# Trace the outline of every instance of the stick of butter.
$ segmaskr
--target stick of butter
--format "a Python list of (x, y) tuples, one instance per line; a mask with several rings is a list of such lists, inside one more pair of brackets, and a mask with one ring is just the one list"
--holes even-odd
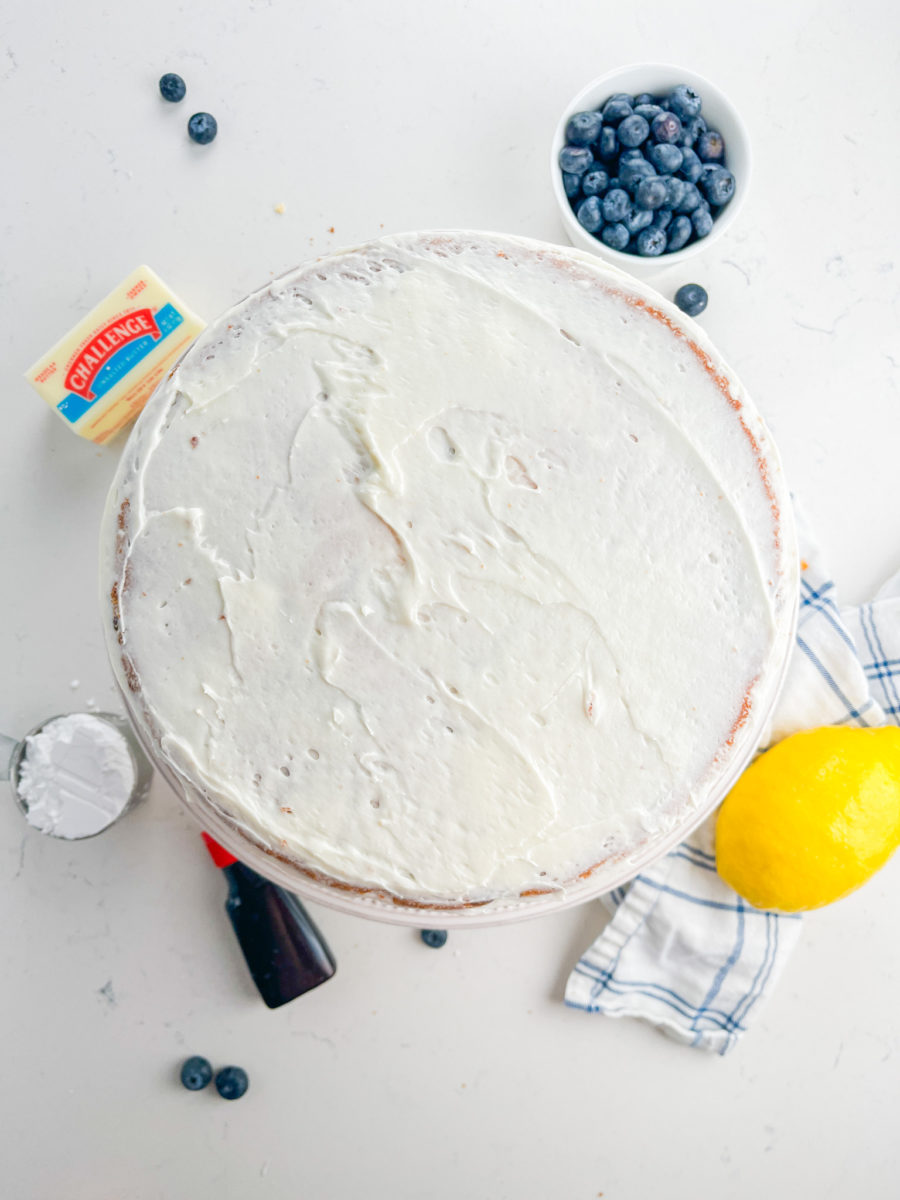
[(159, 381), (206, 324), (181, 302), (149, 267), (141, 266), (119, 285), (26, 373), (27, 380), (77, 434), (94, 442), (104, 443), (138, 415)]

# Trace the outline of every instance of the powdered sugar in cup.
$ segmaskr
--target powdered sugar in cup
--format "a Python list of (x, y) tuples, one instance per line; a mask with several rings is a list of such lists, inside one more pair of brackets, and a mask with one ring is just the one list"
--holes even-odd
[(8, 765), (0, 767), (0, 777), (9, 778), (17, 802), (30, 826), (46, 834), (70, 841), (95, 836), (105, 830), (147, 795), (153, 771), (126, 720), (117, 715), (106, 713), (76, 713), (49, 718), (19, 742), (0, 737), (0, 751), (5, 745), (9, 752)]

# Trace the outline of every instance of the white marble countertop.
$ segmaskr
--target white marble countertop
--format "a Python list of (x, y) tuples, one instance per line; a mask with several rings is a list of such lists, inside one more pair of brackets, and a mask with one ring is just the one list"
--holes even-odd
[[(748, 11), (687, 1), (613, 6), (578, 0), (469, 0), (306, 3), (200, 0), (192, 5), (40, 1), (6, 12), (0, 31), (3, 190), (0, 194), (0, 337), (4, 426), (0, 446), (0, 643), (4, 665), (0, 729), (19, 734), (53, 712), (117, 704), (100, 636), (95, 584), (97, 520), (120, 446), (99, 450), (69, 433), (22, 380), (21, 372), (137, 263), (148, 262), (207, 318), (301, 258), (387, 231), (448, 225), (561, 238), (547, 177), (548, 143), (561, 108), (587, 80), (617, 65), (648, 58), (681, 63), (717, 81), (741, 107), (755, 143), (755, 186), (736, 229), (686, 270), (658, 274), (663, 292), (695, 279), (711, 293), (704, 324), (764, 410), (846, 601), (864, 600), (900, 562), (896, 452), (900, 439), (896, 97), (900, 21), (888, 3), (766, 2)], [(803, 940), (759, 1023), (729, 1059), (705, 1058), (636, 1023), (588, 1016), (562, 1006), (563, 978), (604, 921), (597, 904), (516, 927), (456, 934), (440, 953), (423, 948), (415, 933), (315, 910), (340, 964), (334, 981), (275, 1013), (257, 1001), (222, 909), (224, 889), (188, 817), (159, 780), (148, 803), (106, 836), (70, 846), (27, 832), (12, 802), (0, 805), (0, 862), (3, 1064), (0, 1111), (4, 1195), (13, 1200), (154, 1200), (363, 1196), (396, 1200), (641, 1200), (645, 1197), (895, 1197), (900, 1191), (900, 950), (892, 919), (900, 900), (900, 861), (852, 898), (807, 920)], [(236, 1105), (181, 1090), (174, 1072), (189, 1052), (246, 1066), (252, 1090)], [(186, 141), (185, 118), (199, 108), (219, 117), (219, 140), (204, 150)], [(182, 106), (164, 105), (155, 84), (166, 69), (181, 72), (190, 90)]]

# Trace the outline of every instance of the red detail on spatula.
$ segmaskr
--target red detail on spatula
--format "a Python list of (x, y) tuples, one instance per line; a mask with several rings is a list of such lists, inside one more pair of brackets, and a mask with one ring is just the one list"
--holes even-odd
[(219, 844), (206, 832), (202, 832), (201, 835), (206, 845), (212, 859), (214, 863), (218, 868), (222, 869), (231, 865), (238, 861), (237, 857), (232, 854)]

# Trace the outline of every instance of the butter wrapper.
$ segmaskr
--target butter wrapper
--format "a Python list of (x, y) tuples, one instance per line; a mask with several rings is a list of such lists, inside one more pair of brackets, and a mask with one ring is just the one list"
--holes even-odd
[(76, 434), (99, 444), (107, 441), (138, 415), (155, 387), (205, 325), (148, 267), (142, 265), (123, 281), (26, 373), (28, 381)]

